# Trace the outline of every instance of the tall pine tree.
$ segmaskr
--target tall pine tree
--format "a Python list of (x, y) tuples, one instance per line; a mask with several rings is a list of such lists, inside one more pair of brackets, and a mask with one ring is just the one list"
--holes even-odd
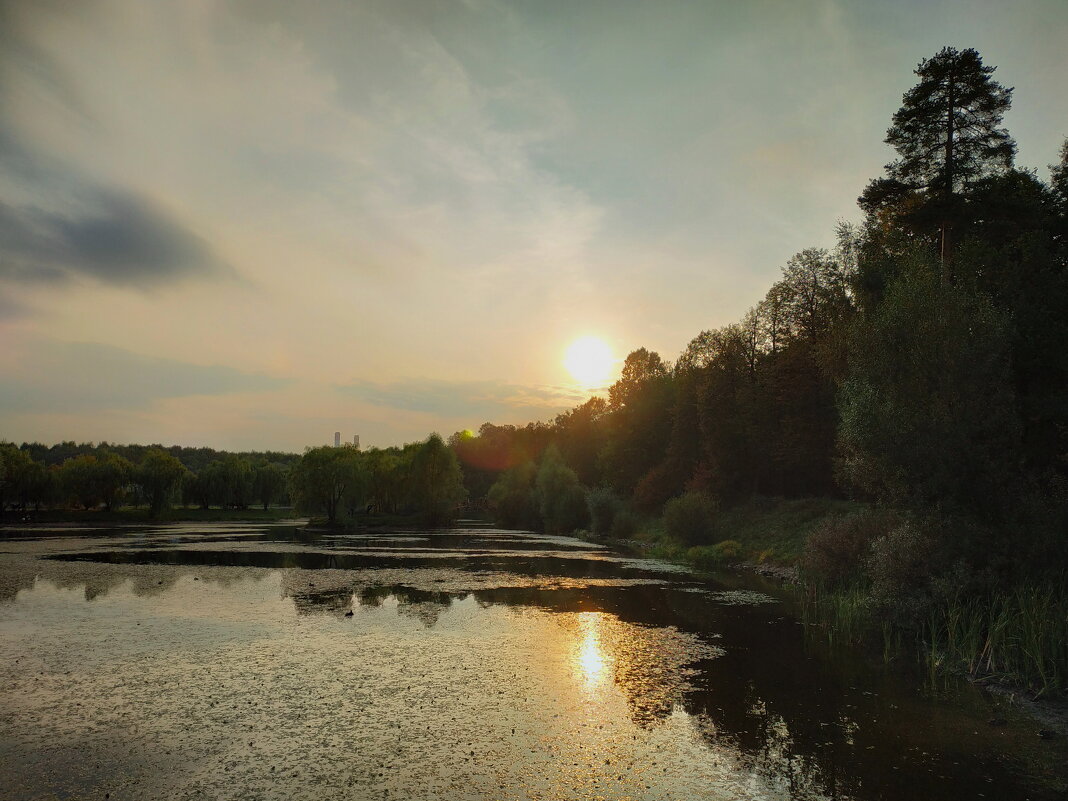
[(886, 166), (887, 177), (871, 181), (860, 199), (861, 206), (871, 213), (889, 207), (904, 208), (921, 227), (924, 222), (938, 224), (942, 260), (949, 259), (951, 244), (950, 230), (960, 213), (960, 198), (976, 180), (1011, 169), (1017, 146), (1002, 125), (1003, 114), (1010, 108), (1012, 91), (992, 79), (995, 67), (984, 66), (977, 50), (946, 47), (934, 56), (920, 62), (915, 72), (921, 80), (903, 96), (903, 105), (894, 115), (885, 141), (897, 150), (898, 158)]

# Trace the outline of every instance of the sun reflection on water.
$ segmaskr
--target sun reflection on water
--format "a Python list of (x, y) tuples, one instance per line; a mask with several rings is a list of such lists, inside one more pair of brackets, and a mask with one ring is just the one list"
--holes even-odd
[(608, 678), (608, 661), (605, 655), (602, 639), (602, 614), (593, 612), (578, 613), (579, 632), (578, 648), (575, 660), (577, 671), (587, 687), (599, 685)]

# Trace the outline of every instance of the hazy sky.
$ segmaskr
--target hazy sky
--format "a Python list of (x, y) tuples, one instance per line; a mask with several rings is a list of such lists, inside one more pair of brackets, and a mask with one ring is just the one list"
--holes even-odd
[(1068, 129), (1068, 1), (997, 2), (762, 0), (712, 2), (539, 0), (224, 1), (0, 0), (0, 439), (179, 443), (235, 449), (298, 449), (359, 432), (365, 445), (390, 445), (481, 425), (545, 419), (585, 398), (560, 364), (565, 346), (581, 335), (600, 335), (620, 358), (643, 345), (672, 360), (698, 331), (734, 322), (765, 293), (790, 255), (806, 247), (832, 245), (835, 220), (860, 218), (854, 199), (893, 155), (881, 141), (919, 60), (947, 45), (977, 48), (1000, 82), (1017, 88), (1006, 124), (1019, 143), (1018, 163), (1046, 178)]

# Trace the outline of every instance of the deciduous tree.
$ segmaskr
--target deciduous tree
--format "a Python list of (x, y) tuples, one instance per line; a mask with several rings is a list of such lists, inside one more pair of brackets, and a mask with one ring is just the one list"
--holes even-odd
[(159, 448), (150, 448), (146, 452), (141, 463), (137, 468), (135, 477), (149, 502), (153, 516), (158, 516), (166, 505), (172, 493), (178, 486), (186, 470), (179, 460)]
[(289, 478), (291, 494), (299, 508), (310, 513), (325, 511), (329, 522), (335, 523), (342, 500), (365, 485), (366, 475), (360, 451), (349, 444), (338, 448), (327, 446), (307, 449), (300, 461), (291, 469)]
[(285, 491), (286, 481), (286, 471), (281, 465), (265, 462), (257, 465), (254, 470), (253, 487), (253, 494), (263, 505), (265, 512), (271, 503), (280, 499)]
[(428, 525), (446, 525), (455, 519), (457, 507), (466, 497), (459, 462), (454, 452), (448, 448), (440, 436), (435, 433), (419, 446), (412, 459), (409, 490), (410, 500)]
[(565, 465), (556, 446), (552, 446), (545, 451), (537, 472), (535, 483), (535, 495), (544, 530), (549, 533), (567, 533), (586, 526), (589, 518), (585, 492), (580, 483), (576, 473)]
[(925, 260), (918, 257), (889, 288), (884, 302), (856, 330), (850, 353), (851, 371), (840, 392), (843, 479), (889, 502), (924, 511), (939, 510), (965, 515), (979, 513), (991, 518), (1006, 508), (1002, 502), (1012, 495), (1011, 480), (1018, 475), (1020, 434), (1010, 372), (1010, 339), (1006, 316), (995, 309), (985, 295), (940, 281)]

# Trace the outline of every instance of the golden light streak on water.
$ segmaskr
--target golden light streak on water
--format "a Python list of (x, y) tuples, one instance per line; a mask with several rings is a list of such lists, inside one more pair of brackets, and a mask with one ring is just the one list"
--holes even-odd
[(575, 662), (579, 674), (588, 690), (603, 684), (610, 678), (608, 674), (608, 663), (604, 651), (601, 632), (601, 614), (592, 612), (578, 613), (578, 647)]

